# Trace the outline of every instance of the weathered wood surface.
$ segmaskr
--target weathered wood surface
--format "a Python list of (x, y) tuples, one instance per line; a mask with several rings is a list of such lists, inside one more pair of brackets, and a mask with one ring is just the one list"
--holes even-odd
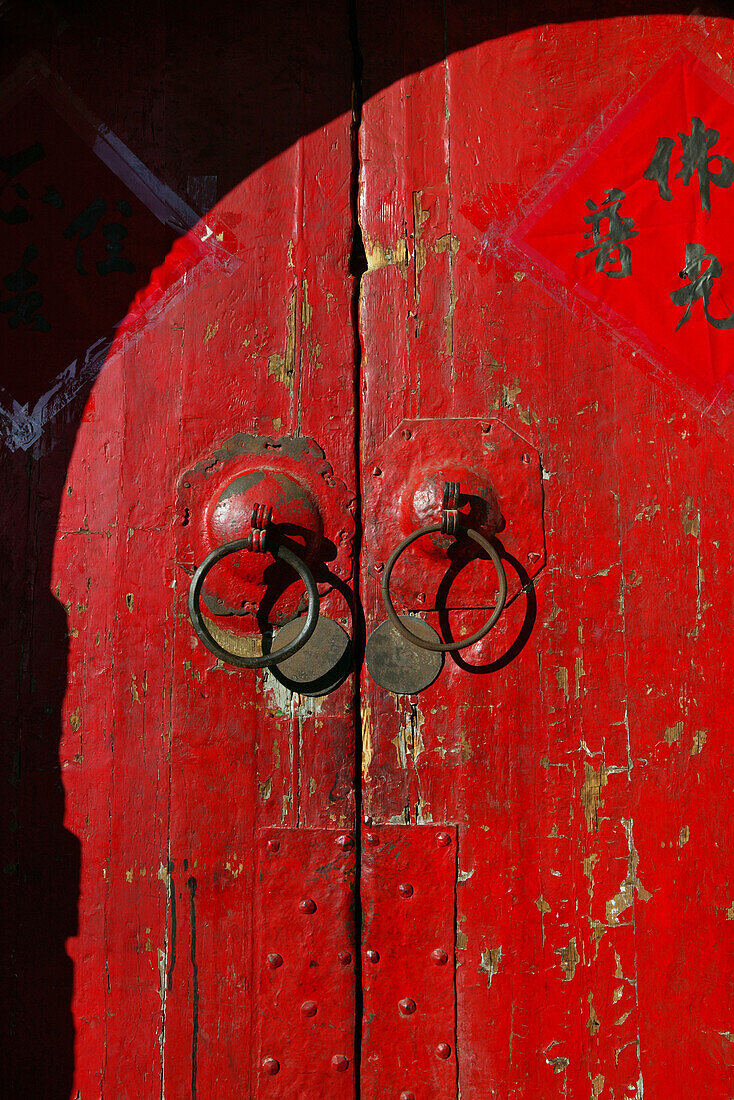
[[(3, 906), (9, 910), (3, 946), (4, 1094), (18, 1099), (253, 1096), (253, 965), (254, 829), (259, 825), (342, 827), (353, 823), (353, 712), (349, 685), (312, 705), (287, 697), (272, 678), (223, 670), (195, 639), (185, 607), (191, 563), (178, 559), (177, 483), (180, 475), (234, 433), (317, 436), (340, 480), (354, 486), (350, 179), (352, 171), (349, 36), (344, 7), (316, 19), (301, 9), (247, 18), (236, 4), (214, 4), (207, 16), (162, 4), (134, 4), (124, 14), (85, 4), (66, 15), (9, 11), (3, 53), (7, 73), (30, 46), (162, 181), (197, 205), (197, 177), (209, 177), (215, 208), (198, 208), (213, 223), (228, 257), (224, 267), (205, 264), (184, 279), (136, 338), (118, 340), (91, 392), (68, 407), (31, 452), (2, 450), (4, 622), (3, 853)], [(335, 594), (322, 608), (351, 628), (346, 600)], [(342, 1009), (353, 1019), (353, 988)]]
[[(396, 20), (391, 5), (363, 8), (365, 72), (360, 210), (369, 267), (362, 284), (363, 393), (362, 448), (369, 456), (406, 417), (497, 416), (539, 449), (544, 472), (547, 564), (528, 600), (516, 600), (487, 640), (466, 653), (462, 667), (449, 658), (437, 683), (415, 699), (392, 697), (363, 674), (364, 812), (376, 822), (457, 822), (459, 829), (457, 904), (457, 1042), (461, 1097), (730, 1097), (732, 1090), (731, 973), (731, 825), (725, 777), (731, 774), (730, 702), (726, 689), (732, 616), (731, 433), (694, 409), (675, 388), (654, 381), (581, 313), (571, 314), (525, 275), (480, 249), (486, 224), (508, 221), (518, 203), (620, 93), (641, 83), (683, 45), (731, 79), (731, 23), (707, 18), (644, 17), (536, 27), (502, 38), (485, 6), (434, 4)], [(444, 41), (448, 58), (383, 90), (381, 76), (409, 40), (431, 58), (436, 39)], [(363, 576), (368, 631), (385, 617), (375, 578)], [(529, 610), (533, 626), (521, 653), (500, 667)], [(470, 22), (481, 46), (454, 54)], [(454, 613), (455, 637), (479, 617)], [(478, 229), (477, 208), (488, 212)]]
[[(481, 3), (357, 5), (363, 76), (359, 216), (367, 258), (360, 303), (361, 375), (357, 377), (350, 258), (354, 225), (350, 93), (354, 70), (347, 4), (243, 12), (227, 0), (199, 9), (136, 1), (124, 10), (74, 3), (32, 14), (15, 4), (0, 12), (2, 77), (32, 49), (159, 178), (213, 223), (224, 259), (195, 267), (134, 337), (120, 337), (92, 389), (69, 404), (30, 451), (1, 449), (3, 620), (2, 856), (4, 1089), (19, 1099), (259, 1096), (257, 967), (267, 924), (254, 903), (259, 827), (337, 829), (354, 825), (354, 686), (313, 702), (290, 695), (270, 677), (222, 670), (196, 642), (185, 608), (188, 570), (175, 494), (179, 477), (235, 432), (315, 437), (342, 481), (354, 488), (357, 468), (406, 418), (498, 417), (539, 451), (543, 467), (547, 563), (535, 586), (510, 606), (494, 632), (415, 699), (397, 698), (360, 678), (364, 814), (378, 825), (450, 824), (458, 842), (457, 878), (437, 927), (456, 906), (456, 1028), (448, 1058), (464, 1098), (733, 1096), (730, 745), (731, 429), (652, 376), (580, 311), (572, 312), (481, 244), (489, 221), (499, 225), (619, 93), (640, 84), (683, 44), (731, 81), (732, 22), (703, 16), (564, 13), (490, 12)], [(392, 1095), (444, 1077), (389, 1050), (404, 1079), (377, 1081), (372, 1036), (391, 1034), (386, 1016), (364, 1035), (365, 1094)], [(363, 572), (358, 591), (369, 632), (384, 616), (375, 579)], [(363, 642), (360, 618), (337, 592), (322, 607)], [(351, 1077), (329, 1063), (312, 1095), (346, 1094)], [(386, 974), (390, 1013), (413, 992), (409, 975)], [(385, 928), (371, 882), (364, 891), (365, 928)], [(420, 974), (417, 1013), (431, 1012), (432, 971)], [(451, 613), (457, 634), (484, 613)]]

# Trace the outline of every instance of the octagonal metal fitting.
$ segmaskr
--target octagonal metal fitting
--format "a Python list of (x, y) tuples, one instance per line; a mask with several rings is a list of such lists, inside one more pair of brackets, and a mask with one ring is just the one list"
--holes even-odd
[[(364, 463), (363, 501), (365, 521), (363, 545), (368, 572), (380, 582), (393, 548), (418, 528), (440, 523), (444, 528), (416, 541), (391, 579), (391, 589), (404, 612), (494, 607), (495, 589), (482, 562), (476, 560), (482, 552), (468, 540), (456, 541), (449, 532), (453, 525), (471, 527), (494, 544), (507, 567), (508, 601), (512, 600), (542, 568), (546, 559), (543, 523), (542, 471), (537, 450), (498, 419), (405, 420)], [(451, 486), (445, 498), (445, 485)]]
[[(298, 555), (315, 575), (322, 598), (336, 583), (349, 579), (352, 567), (352, 542), (354, 534), (354, 495), (335, 477), (321, 447), (312, 439), (283, 437), (278, 439), (238, 433), (181, 476), (178, 493), (178, 511), (181, 527), (179, 564), (189, 573), (212, 551), (243, 536), (256, 504), (272, 510), (271, 528), (277, 540)], [(240, 634), (252, 633), (253, 617), (268, 617), (273, 626), (281, 625), (305, 611), (306, 602), (302, 586), (289, 568), (278, 561), (264, 566), (255, 554), (236, 554), (223, 560), (207, 577), (201, 593), (201, 605), (210, 616), (227, 617), (226, 630)]]

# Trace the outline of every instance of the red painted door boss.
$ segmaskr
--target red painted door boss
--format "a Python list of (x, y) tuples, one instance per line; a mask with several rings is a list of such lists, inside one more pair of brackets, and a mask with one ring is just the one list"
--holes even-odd
[(734, 1097), (731, 821), (726, 795), (731, 777), (732, 423), (734, 375), (734, 90), (731, 19), (620, 3), (602, 12), (496, 11), (479, 2), (280, 4), (271, 12), (213, 0), (206, 12), (156, 1), (120, 12), (60, 0), (52, 9), (0, 3), (0, 458), (4, 496), (2, 915), (4, 1093), (16, 1100), (357, 1100), (681, 1100)]

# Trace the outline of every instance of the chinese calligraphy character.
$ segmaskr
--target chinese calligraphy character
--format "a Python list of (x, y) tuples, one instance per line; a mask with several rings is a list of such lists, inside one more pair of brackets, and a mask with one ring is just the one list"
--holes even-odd
[(668, 181), (672, 153), (674, 146), (674, 140), (666, 137), (660, 137), (658, 141), (655, 153), (651, 162), (644, 174), (644, 178), (653, 181), (657, 181), (660, 196), (666, 201), (671, 201), (673, 197)]
[[(710, 184), (727, 189), (734, 181), (734, 161), (720, 154), (710, 154), (709, 150), (719, 141), (720, 132), (712, 128), (706, 128), (699, 117), (693, 116), (691, 126), (691, 135), (679, 133), (681, 144), (681, 168), (674, 178), (681, 178), (684, 185), (688, 186), (695, 172), (698, 179), (702, 209), (710, 215)], [(672, 194), (668, 182), (671, 158), (674, 145), (673, 139), (661, 137), (658, 141), (655, 153), (651, 162), (644, 174), (644, 178), (657, 182), (660, 196), (666, 201), (672, 200)], [(712, 171), (711, 164), (718, 160), (720, 167), (718, 171)]]
[[(131, 274), (135, 272), (135, 265), (128, 259), (122, 255), (124, 247), (123, 243), (128, 234), (127, 228), (121, 223), (107, 223), (102, 230), (106, 242), (107, 260), (97, 262), (97, 273), (104, 275), (114, 272), (119, 271)], [(122, 199), (118, 204), (118, 211), (125, 217), (129, 217), (132, 213), (131, 205)]]
[(66, 228), (63, 232), (63, 238), (71, 240), (78, 235), (75, 257), (76, 270), (83, 275), (88, 274), (82, 263), (81, 244), (91, 235), (99, 220), (106, 211), (106, 202), (100, 197), (96, 197)]
[[(699, 299), (703, 300), (704, 313), (708, 322), (715, 328), (721, 330), (734, 328), (734, 313), (728, 318), (718, 319), (711, 316), (709, 312), (709, 300), (714, 280), (722, 275), (722, 267), (715, 255), (707, 254), (702, 244), (690, 243), (686, 245), (685, 267), (680, 273), (680, 278), (690, 280), (689, 284), (671, 293), (671, 298), (675, 305), (686, 308), (683, 316), (676, 327), (676, 331), (688, 320), (694, 303)], [(709, 264), (704, 272), (703, 268), (707, 260)]]
[(65, 204), (63, 198), (55, 188), (48, 186), (45, 193), (40, 200), (48, 205), (60, 210), (63, 209)]
[(11, 314), (8, 320), (9, 327), (16, 330), (21, 325), (30, 325), (36, 330), (42, 332), (50, 332), (50, 325), (47, 319), (38, 312), (43, 303), (44, 297), (40, 292), (29, 290), (38, 280), (38, 276), (29, 269), (29, 265), (39, 257), (36, 245), (31, 243), (25, 250), (20, 267), (16, 271), (3, 279), (3, 284), (13, 296), (0, 302), (0, 312)]
[[(127, 228), (121, 222), (110, 222), (103, 226), (102, 231), (108, 256), (106, 260), (97, 262), (96, 267), (99, 274), (105, 275), (115, 272), (135, 273), (135, 265), (123, 255), (124, 241), (128, 234)], [(100, 197), (96, 197), (66, 228), (63, 233), (64, 239), (71, 240), (77, 236), (75, 260), (77, 271), (83, 275), (87, 274), (82, 261), (81, 243), (89, 238), (107, 210), (107, 203)], [(116, 206), (124, 218), (132, 215), (132, 209), (127, 201), (121, 200)]]
[[(619, 213), (619, 207), (626, 196), (625, 192), (615, 188), (605, 191), (605, 205), (599, 206), (592, 200), (585, 201), (590, 212), (583, 220), (592, 227), (590, 231), (584, 234), (585, 239), (591, 237), (593, 244), (587, 249), (576, 252), (578, 258), (583, 257), (598, 249), (595, 264), (596, 273), (606, 272), (610, 278), (623, 278), (631, 274), (631, 251), (625, 242), (638, 235), (638, 231), (633, 229), (635, 219), (622, 217)], [(619, 267), (607, 270), (607, 266), (615, 262), (619, 261)], [(607, 234), (602, 236), (602, 224), (607, 221)]]
[[(45, 157), (45, 151), (41, 143), (36, 142), (27, 148), (7, 157), (0, 157), (0, 171), (5, 172), (6, 179), (0, 191), (4, 191), (21, 172)], [(8, 210), (0, 210), (0, 220), (8, 224), (18, 224), (29, 220), (30, 215), (26, 207), (18, 203)], [(20, 183), (14, 183), (13, 188), (17, 197), (24, 200), (28, 198), (28, 192)]]

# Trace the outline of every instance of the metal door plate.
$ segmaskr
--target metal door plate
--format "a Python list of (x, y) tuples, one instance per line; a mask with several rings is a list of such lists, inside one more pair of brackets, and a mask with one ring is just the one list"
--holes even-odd
[(254, 1096), (275, 1100), (324, 1096), (340, 1100), (352, 1100), (355, 1088), (354, 1073), (355, 956), (354, 914), (355, 843), (351, 833), (320, 829), (273, 828), (260, 830), (257, 835), (258, 865), (255, 895), (254, 1002), (256, 1009), (257, 1042), (253, 1050)]
[[(386, 620), (377, 627), (368, 638), (365, 656), (368, 669), (373, 680), (383, 688), (396, 694), (417, 694), (435, 681), (443, 666), (443, 654), (422, 649), (410, 643), (395, 627), (390, 621)], [(400, 616), (410, 630), (424, 638), (440, 642), (440, 637), (434, 629), (423, 620), (415, 616)]]
[[(351, 640), (345, 629), (337, 622), (321, 614), (314, 633), (302, 648), (291, 657), (271, 667), (271, 673), (287, 688), (302, 695), (313, 697), (325, 695), (336, 689), (350, 673), (353, 663)], [(297, 637), (303, 625), (303, 619), (299, 617), (288, 623), (276, 633), (271, 652), (276, 652)]]
[[(542, 468), (537, 450), (497, 419), (405, 420), (364, 464), (363, 502), (364, 522), (364, 553), (369, 573), (378, 580), (394, 547), (417, 528), (440, 521), (443, 486), (447, 481), (459, 481), (463, 498), (458, 517), (501, 548), (508, 579), (508, 603), (541, 571), (546, 559), (543, 520)], [(451, 537), (438, 535), (417, 540), (391, 578), (391, 590), (405, 611), (424, 611), (442, 607), (450, 609), (488, 609), (495, 605), (496, 579), (490, 563), (479, 559), (475, 547), (457, 544)]]
[(455, 1100), (457, 1093), (457, 1066), (455, 1048), (455, 990), (454, 986), (455, 892), (457, 869), (457, 831), (455, 826), (366, 825), (362, 833), (363, 981), (363, 1011), (361, 1096), (366, 1100), (412, 1095), (439, 1100)]

